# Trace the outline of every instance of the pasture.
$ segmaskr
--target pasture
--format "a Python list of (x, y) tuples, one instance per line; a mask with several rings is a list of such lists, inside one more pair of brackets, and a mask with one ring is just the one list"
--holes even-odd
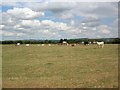
[(107, 45), (106, 44), (104, 48), (98, 48), (97, 45), (83, 46), (85, 45), (77, 45), (73, 47), (71, 46), (67, 46), (63, 45), (63, 46), (59, 45), (49, 46), (39, 46), (35, 44), (36, 45), (29, 45), (31, 46), (27, 47), (24, 45), (17, 46), (13, 45), (3, 45), (2, 48), (2, 71), (3, 79), (2, 77), (3, 84), (3, 88), (99, 88), (107, 88), (118, 87), (118, 45), (110, 45), (112, 44)]

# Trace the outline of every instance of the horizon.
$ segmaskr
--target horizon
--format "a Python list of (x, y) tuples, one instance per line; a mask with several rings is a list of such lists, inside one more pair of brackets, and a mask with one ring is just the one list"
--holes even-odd
[(2, 16), (1, 20), (2, 22), (0, 26), (1, 26), (2, 32), (0, 33), (1, 37), (0, 38), (2, 41), (5, 40), (19, 40), (17, 39), (24, 40), (29, 39), (44, 40), (48, 39), (52, 40), (53, 39), (58, 40), (62, 38), (68, 38), (66, 39), (73, 38), (118, 38), (118, 2), (69, 2), (51, 2), (47, 0), (39, 2), (13, 2), (7, 1), (9, 2), (4, 2), (7, 0), (3, 1), (2, 0), (2, 5), (1, 12), (0, 12)]
[[(40, 40), (42, 41), (49, 40), (47, 41), (52, 40), (50, 41), (54, 40), (52, 41), (57, 40), (57, 41), (61, 39), (20, 39), (16, 40), (12, 39), (14, 40), (1, 40), (4, 41), (20, 41), (18, 40), (22, 41), (26, 40), (30, 41), (28, 40), (34, 40), (39, 41)], [(66, 40), (71, 40), (74, 39), (72, 40), (76, 39), (74, 40), (79, 39), (120, 39), (119, 37), (115, 37), (117, 38), (75, 38), (68, 39)], [(67, 38), (60, 38), (64, 40), (65, 39)]]

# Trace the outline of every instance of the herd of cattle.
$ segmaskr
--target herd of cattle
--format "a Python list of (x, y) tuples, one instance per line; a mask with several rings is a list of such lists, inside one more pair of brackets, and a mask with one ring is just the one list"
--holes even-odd
[[(85, 41), (87, 42), (81, 42), (81, 44), (88, 46), (88, 45), (93, 44), (97, 44), (99, 48), (103, 48), (104, 46), (104, 42), (103, 41), (99, 42), (92, 42), (94, 43), (89, 42)], [(62, 41), (64, 42), (57, 44), (60, 45), (67, 45), (68, 47), (68, 45), (72, 46), (76, 46), (77, 44), (76, 43), (72, 44), (70, 44), (65, 41)], [(22, 44), (18, 43), (17, 42), (16, 46), (20, 46)], [(27, 47), (31, 45), (29, 44), (25, 44), (26, 47), (27, 45)], [(41, 44), (41, 46), (45, 46), (45, 44)], [(47, 44), (49, 46), (53, 46), (51, 44)], [(38, 46), (40, 46), (39, 43)]]

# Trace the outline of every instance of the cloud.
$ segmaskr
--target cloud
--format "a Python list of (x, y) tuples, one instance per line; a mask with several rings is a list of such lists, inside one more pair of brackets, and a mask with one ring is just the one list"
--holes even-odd
[(94, 17), (88, 17), (86, 18), (81, 22), (86, 23), (93, 22), (97, 22), (101, 19)]
[(50, 11), (57, 15), (59, 17), (60, 15), (62, 19), (63, 17), (64, 19), (65, 15), (71, 17), (69, 16), (78, 15), (85, 17), (98, 17), (102, 18), (103, 17), (107, 17), (109, 14), (109, 17), (115, 15), (117, 15), (118, 10), (117, 6), (117, 2), (112, 3), (114, 2), (78, 2), (80, 1), (76, 2), (77, 1), (71, 2), (56, 2), (58, 1), (54, 2), (48, 1), (47, 0), (43, 2), (38, 1), (40, 2), (39, 3), (34, 1), (34, 5), (32, 1), (30, 2), (25, 2), (27, 3), (23, 2), (22, 4), (18, 3), (20, 4), (16, 6), (19, 7), (27, 7), (37, 11), (42, 11), (40, 10), (44, 11), (47, 10), (45, 11)]
[(47, 4), (46, 7), (44, 7), (45, 10), (49, 10), (56, 13), (66, 11), (72, 9), (74, 6), (74, 2), (72, 5), (71, 3), (67, 3), (67, 6), (66, 3), (63, 3), (59, 2), (61, 3), (53, 2), (52, 3), (50, 2), (48, 3), (44, 3)]
[(118, 2), (114, 3), (116, 2), (112, 3), (114, 2), (88, 2), (90, 3), (82, 2), (54, 2), (47, 1), (43, 2), (39, 2), (41, 3), (35, 2), (34, 3), (34, 4), (30, 2), (25, 3), (25, 2), (21, 4), (21, 6), (18, 5), (18, 7), (25, 7), (25, 8), (27, 7), (33, 9), (31, 10), (40, 11), (50, 11), (58, 17), (60, 18), (67, 19), (73, 18), (75, 15), (85, 17), (92, 17), (101, 18), (105, 17), (104, 18), (109, 16), (110, 17), (116, 16), (118, 12), (117, 3)]
[(25, 6), (23, 5), (24, 7), (28, 7), (35, 10), (39, 11), (40, 9), (40, 11), (43, 10), (50, 11), (55, 14), (55, 15), (64, 19), (68, 17), (71, 18), (69, 17), (73, 18), (74, 15), (76, 15), (84, 17), (91, 17), (104, 18), (109, 16), (110, 17), (116, 16), (118, 11), (117, 5), (117, 1), (116, 3), (114, 2), (115, 3), (111, 2), (88, 2), (90, 3), (86, 2), (88, 3), (84, 2), (51, 2), (45, 1), (47, 2), (39, 3), (34, 3), (34, 5), (31, 3), (27, 4), (26, 2)]
[(86, 3), (82, 2), (84, 3), (76, 3), (78, 4), (73, 12), (75, 12), (73, 13), (79, 12), (76, 14), (81, 15), (85, 17), (93, 17), (100, 18), (104, 18), (109, 16), (110, 17), (114, 15), (117, 15), (118, 10), (116, 6), (118, 5), (113, 5), (113, 3), (105, 2), (107, 3), (103, 2), (105, 3), (100, 2), (102, 3), (95, 2), (91, 3)]
[(36, 18), (41, 17), (45, 14), (42, 12), (37, 12), (32, 10), (28, 8), (12, 8), (14, 9), (6, 10), (8, 11), (2, 13), (2, 22), (1, 27), (3, 31), (3, 36), (8, 36), (6, 35), (10, 36), (14, 35), (12, 36), (21, 36), (28, 33), (29, 35), (28, 31), (32, 33), (32, 32), (33, 31), (29, 31), (32, 30), (32, 28), (29, 30), (29, 29), (30, 27), (37, 27), (35, 26), (40, 24), (37, 20), (33, 20)]
[(82, 24), (85, 28), (85, 26), (88, 27), (96, 27), (100, 25), (100, 19), (95, 17), (88, 17), (84, 19), (83, 19)]
[[(32, 37), (49, 39), (53, 38), (51, 39), (57, 38), (55, 39), (64, 38), (74, 38), (87, 37), (91, 37), (93, 38), (98, 36), (99, 35), (102, 37), (113, 36), (113, 37), (117, 35), (117, 15), (118, 11), (117, 4), (115, 3), (100, 3), (96, 2), (92, 3), (76, 2), (59, 2), (61, 3), (55, 2), (50, 2), (46, 1), (44, 2), (39, 2), (41, 3), (34, 2), (34, 4), (30, 2), (25, 3), (17, 3), (19, 2), (14, 3), (14, 5), (13, 9), (9, 9), (5, 11), (2, 12), (2, 22), (1, 27), (3, 31), (3, 36), (10, 36), (21, 37), (23, 36), (24, 38), (29, 36), (29, 37), (33, 38)], [(112, 18), (114, 22), (111, 22), (107, 23), (108, 17), (111, 19)], [(106, 21), (106, 22), (103, 21), (107, 20)]]
[(72, 25), (76, 24), (75, 23), (74, 20), (71, 20), (70, 23)]
[(102, 29), (101, 31), (106, 34), (109, 34), (111, 32), (107, 29)]
[[(7, 10), (7, 11), (2, 13), (2, 25), (5, 25), (6, 26), (5, 29), (8, 27), (10, 29), (12, 29), (12, 27), (17, 28), (19, 26), (20, 27), (18, 24), (22, 23), (25, 24), (25, 19), (26, 21), (27, 19), (29, 23), (27, 24), (31, 23), (35, 23), (34, 24), (34, 26), (37, 22), (34, 20), (33, 21), (35, 22), (30, 22), (29, 20), (34, 19), (39, 17), (42, 17), (44, 14), (44, 12), (37, 12), (32, 10), (28, 8), (12, 8), (14, 9)], [(33, 24), (30, 24), (32, 25), (33, 25)]]
[(23, 26), (36, 27), (40, 26), (41, 24), (39, 20), (22, 20), (20, 24), (22, 26)]
[(15, 8), (10, 10), (9, 11), (8, 9), (7, 14), (11, 15), (11, 16), (16, 18), (19, 19), (33, 19), (39, 17), (44, 16), (44, 13), (42, 12), (36, 12), (28, 8)]
[(50, 20), (42, 20), (41, 22), (43, 26), (47, 26), (45, 27), (50, 28), (60, 30), (67, 30), (71, 28), (71, 27), (66, 24), (67, 23), (59, 22), (54, 22)]
[(98, 29), (95, 27), (91, 30), (96, 31)]
[(2, 31), (2, 35), (5, 36), (13, 36), (14, 34), (15, 33), (4, 31)]
[(71, 0), (56, 0), (58, 1), (54, 0), (49, 0), (52, 2), (119, 2), (119, 0), (84, 0), (86, 1), (82, 0), (73, 0), (75, 1)]
[[(23, 9), (19, 8), (21, 9), (17, 9), (20, 11), (15, 12), (13, 12), (17, 10), (14, 9), (10, 11), (9, 9), (8, 11), (3, 13), (4, 14), (3, 18), (4, 16), (4, 20), (1, 26), (3, 29), (3, 36), (15, 36), (19, 37), (22, 36), (27, 37), (24, 35), (28, 35), (29, 37), (33, 37), (38, 36), (39, 38), (39, 34), (41, 36), (40, 39), (41, 37), (48, 38), (48, 37), (55, 38), (53, 37), (59, 38), (64, 35), (61, 34), (61, 30), (67, 37), (69, 33), (70, 34), (76, 34), (78, 32), (79, 34), (78, 30), (79, 29), (75, 27), (67, 24), (67, 23), (60, 22), (49, 20), (45, 20), (31, 19), (33, 18), (26, 19), (26, 17), (22, 17), (22, 18), (18, 16), (19, 17), (13, 17), (13, 15), (18, 15), (16, 14), (20, 15), (18, 13), (22, 12), (25, 10)], [(21, 11), (22, 9), (23, 11)]]
[(26, 34), (22, 33), (14, 32), (2, 31), (2, 35), (5, 36), (19, 36), (17, 37), (21, 36), (24, 36)]
[(5, 26), (6, 25), (0, 25), (0, 27), (2, 30)]
[(37, 32), (43, 36), (41, 37), (48, 38), (46, 39), (50, 38), (54, 38), (58, 36), (58, 32), (53, 32), (52, 30), (52, 32), (49, 30), (46, 29), (44, 30), (39, 31)]
[(103, 37), (105, 34), (106, 36), (110, 36), (112, 34), (111, 30), (112, 32), (112, 28), (107, 25), (100, 25), (98, 28), (99, 31), (98, 32), (101, 36), (103, 33)]

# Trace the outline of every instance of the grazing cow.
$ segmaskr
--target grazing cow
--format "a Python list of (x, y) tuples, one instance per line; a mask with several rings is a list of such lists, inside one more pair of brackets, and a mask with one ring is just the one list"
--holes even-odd
[(63, 40), (62, 45), (68, 45), (68, 44), (65, 40), (64, 42)]
[(104, 42), (103, 41), (101, 42), (97, 42), (97, 44), (99, 48), (102, 47), (103, 49), (104, 45)]
[(81, 44), (84, 44), (84, 41), (82, 41)]
[(48, 46), (51, 46), (51, 44), (48, 44)]
[(89, 45), (89, 43), (90, 42), (86, 41), (85, 40), (84, 45)]
[(96, 44), (95, 40), (94, 42), (93, 40), (93, 44)]
[(16, 46), (20, 46), (20, 43), (17, 43)]
[(44, 46), (44, 44), (41, 45)]
[(92, 42), (89, 42), (90, 45)]
[(72, 44), (71, 46), (76, 46), (76, 44)]
[(75, 46), (73, 43), (71, 46)]
[(31, 44), (26, 44), (26, 46), (29, 46)]

